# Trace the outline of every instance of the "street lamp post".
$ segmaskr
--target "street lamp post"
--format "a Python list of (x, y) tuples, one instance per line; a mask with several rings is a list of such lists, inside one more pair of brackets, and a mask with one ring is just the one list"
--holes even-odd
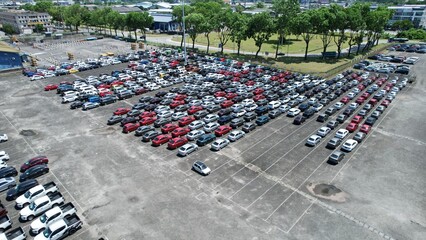
[(186, 41), (185, 24), (185, 19), (184, 4), (184, 0), (182, 0), (182, 20), (183, 32), (183, 36), (184, 52), (184, 63), (186, 67), (187, 64), (187, 56), (186, 45)]

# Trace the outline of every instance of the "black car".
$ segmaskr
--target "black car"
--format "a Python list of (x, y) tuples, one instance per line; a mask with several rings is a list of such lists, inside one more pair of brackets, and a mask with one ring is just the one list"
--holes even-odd
[(317, 119), (315, 120), (319, 122), (323, 122), (327, 121), (329, 116), (326, 114), (325, 113), (318, 115)]
[(336, 119), (337, 122), (342, 123), (348, 118), (348, 115), (340, 114), (342, 115), (339, 115)]
[(326, 148), (330, 149), (334, 149), (338, 147), (342, 142), (342, 139), (338, 138), (334, 138), (330, 139), (326, 146)]
[(311, 106), (307, 103), (303, 103), (299, 105), (298, 108), (303, 112), (309, 108)]
[(107, 125), (113, 125), (122, 121), (123, 119), (123, 117), (118, 115), (114, 115), (110, 117), (107, 122)]
[(132, 123), (136, 123), (138, 120), (138, 118), (134, 117), (125, 117), (127, 118), (123, 118), (121, 121), (120, 126), (122, 126), (122, 128), (125, 124)]
[(36, 165), (28, 169), (22, 174), (20, 175), (19, 182), (23, 182), (27, 180), (28, 179), (32, 179), (40, 176), (45, 174), (49, 172), (49, 169), (47, 165), (45, 164), (39, 164), (41, 165)]
[(243, 131), (247, 133), (254, 130), (255, 129), (257, 125), (255, 123), (251, 122), (248, 122), (244, 123), (244, 124), (242, 128)]
[(234, 129), (235, 129), (243, 125), (245, 121), (244, 120), (243, 118), (236, 118), (232, 120), (231, 121), (230, 126)]
[(9, 201), (15, 200), (18, 197), (23, 194), (30, 189), (38, 185), (38, 181), (35, 179), (29, 179), (19, 184), (13, 188), (8, 190), (6, 197), (6, 200)]
[(354, 109), (348, 108), (346, 108), (343, 113), (343, 115), (349, 116), (353, 114), (352, 113), (354, 112)]
[(305, 112), (304, 110), (303, 116), (306, 118), (308, 118), (314, 115), (315, 114), (315, 110), (312, 108), (307, 109)]
[(371, 116), (369, 117), (365, 120), (364, 124), (371, 126), (373, 126), (376, 121), (377, 121), (377, 118)]
[(155, 129), (153, 126), (142, 126), (138, 128), (135, 132), (135, 136), (141, 136), (147, 132), (152, 131), (156, 130)]
[(115, 96), (108, 95), (110, 96), (107, 96), (100, 98), (100, 105), (105, 105), (109, 104), (114, 103), (118, 100), (117, 99)]
[(295, 117), (297, 118), (294, 118), (293, 124), (298, 125), (303, 124), (301, 123), (305, 122), (306, 119), (307, 118), (302, 115), (298, 115), (298, 116)]
[(249, 122), (255, 119), (256, 119), (257, 115), (255, 112), (247, 112), (243, 117), (243, 119), (247, 122)]
[(17, 176), (18, 174), (17, 170), (13, 167), (10, 166), (0, 169), (0, 178), (13, 177)]
[(74, 109), (81, 108), (85, 102), (81, 101), (75, 101), (70, 104), (70, 109)]

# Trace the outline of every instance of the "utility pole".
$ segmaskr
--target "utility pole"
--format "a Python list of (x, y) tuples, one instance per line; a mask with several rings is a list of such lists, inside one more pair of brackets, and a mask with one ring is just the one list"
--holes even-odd
[(184, 52), (184, 63), (185, 67), (187, 64), (187, 56), (186, 45), (186, 41), (185, 24), (185, 14), (184, 9), (185, 5), (184, 4), (184, 0), (182, 0), (182, 20), (183, 32), (183, 36)]

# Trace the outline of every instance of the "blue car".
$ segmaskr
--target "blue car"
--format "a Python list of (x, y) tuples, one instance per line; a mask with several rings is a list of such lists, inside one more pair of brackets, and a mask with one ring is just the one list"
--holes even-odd
[(256, 119), (256, 124), (259, 126), (266, 124), (268, 121), (269, 123), (270, 118), (266, 115), (263, 115), (259, 117)]
[(265, 114), (268, 112), (268, 107), (266, 106), (260, 106), (255, 109), (255, 113), (259, 115), (258, 116)]
[(101, 99), (99, 96), (91, 96), (93, 97), (89, 97), (88, 101), (94, 103), (100, 103)]
[(215, 140), (216, 138), (215, 134), (205, 134), (201, 135), (198, 139), (197, 142), (196, 142), (198, 146), (204, 146), (211, 142)]

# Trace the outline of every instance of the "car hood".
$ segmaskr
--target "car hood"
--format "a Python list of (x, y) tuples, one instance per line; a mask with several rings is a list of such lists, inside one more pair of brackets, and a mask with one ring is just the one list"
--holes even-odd
[(21, 210), (20, 213), (21, 216), (28, 216), (32, 214), (33, 212), (34, 211), (30, 210), (29, 206), (27, 206)]
[(21, 205), (25, 203), (29, 202), (27, 198), (23, 195), (19, 196), (16, 200), (16, 204), (21, 204)]
[(41, 233), (40, 233), (33, 239), (36, 240), (47, 240), (46, 236), (45, 238), (42, 231)]
[(201, 171), (205, 174), (212, 172), (210, 171), (212, 170), (208, 167), (204, 169)]
[(40, 221), (40, 218), (35, 219), (33, 222), (32, 222), (30, 226), (31, 226), (31, 229), (38, 230), (46, 226)]

